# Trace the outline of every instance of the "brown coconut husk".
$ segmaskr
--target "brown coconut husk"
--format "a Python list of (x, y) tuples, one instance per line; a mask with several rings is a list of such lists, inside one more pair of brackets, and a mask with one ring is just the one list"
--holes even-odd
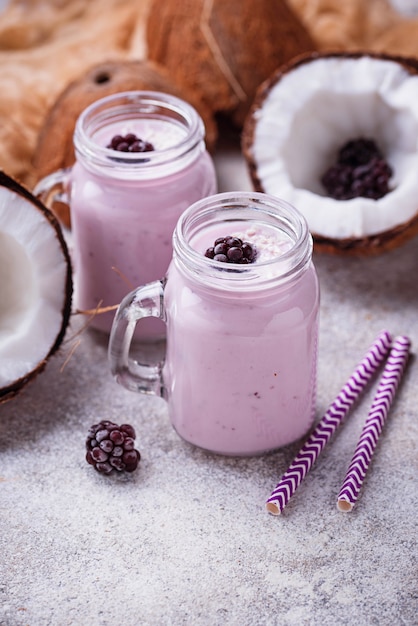
[(289, 5), (305, 26), (317, 44), (319, 50), (348, 51), (369, 49), (375, 40), (395, 24), (402, 20), (401, 16), (397, 13), (388, 0), (288, 0)]
[[(375, 52), (358, 51), (350, 52), (316, 52), (302, 55), (279, 68), (266, 80), (260, 85), (253, 103), (245, 122), (241, 140), (242, 152), (246, 161), (249, 174), (254, 190), (265, 193), (264, 185), (258, 175), (257, 166), (253, 158), (252, 149), (258, 112), (262, 107), (265, 99), (270, 91), (284, 75), (301, 65), (320, 58), (334, 57), (351, 58), (360, 58), (365, 55), (378, 59), (393, 61), (400, 64), (411, 74), (418, 74), (418, 58), (401, 56)], [(315, 252), (344, 256), (365, 257), (378, 255), (392, 250), (404, 244), (418, 234), (418, 201), (417, 204), (417, 213), (412, 219), (389, 230), (373, 235), (357, 238), (329, 238), (311, 231), (314, 242)]]
[(219, 0), (153, 0), (149, 11), (146, 33), (149, 58), (166, 67), (178, 85), (201, 95), (214, 112), (228, 113), (237, 125), (242, 125), (258, 86), (265, 79), (279, 66), (301, 53), (314, 50), (316, 46), (308, 32), (284, 0), (238, 0), (232, 3)]
[(404, 19), (394, 23), (378, 37), (374, 41), (371, 45), (371, 50), (378, 52), (383, 52), (410, 57), (418, 58), (418, 18), (412, 19)]
[(29, 188), (33, 187), (33, 175), (31, 163), (36, 145), (37, 137), (46, 113), (66, 86), (89, 68), (110, 58), (114, 60), (145, 57), (144, 30), (149, 0), (48, 0), (8, 0), (7, 5), (0, 13), (0, 139), (2, 149), (0, 153), (0, 167), (10, 175)]
[[(206, 130), (206, 140), (209, 150), (213, 150), (216, 142), (217, 134), (217, 127), (209, 107), (192, 93), (189, 97), (173, 83), (165, 69), (150, 61), (109, 61), (95, 66), (70, 83), (58, 97), (45, 119), (39, 135), (33, 162), (36, 181), (59, 169), (71, 166), (75, 161), (73, 138), (76, 121), (83, 110), (89, 105), (101, 98), (118, 92), (134, 90), (150, 90), (172, 94), (186, 100), (196, 108), (202, 117)], [(55, 201), (52, 207), (57, 216), (68, 228), (71, 224), (69, 206)]]

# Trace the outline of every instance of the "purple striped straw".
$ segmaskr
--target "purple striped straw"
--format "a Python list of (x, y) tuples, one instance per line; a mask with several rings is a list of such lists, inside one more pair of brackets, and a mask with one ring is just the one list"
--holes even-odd
[(352, 510), (357, 500), (372, 457), (392, 403), (398, 386), (401, 379), (408, 359), (411, 343), (408, 337), (402, 335), (395, 340), (386, 364), (369, 413), (365, 423), (342, 486), (337, 499), (337, 507), (340, 511), (347, 512)]
[(266, 503), (266, 510), (276, 516), (281, 513), (297, 489), (344, 418), (388, 353), (391, 343), (391, 335), (386, 331), (382, 331), (377, 337), (362, 360), (357, 367), (323, 417), (319, 422), (271, 494)]

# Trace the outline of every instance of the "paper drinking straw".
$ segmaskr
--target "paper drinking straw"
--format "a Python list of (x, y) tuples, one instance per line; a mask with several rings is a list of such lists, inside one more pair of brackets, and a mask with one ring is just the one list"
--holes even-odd
[(279, 515), (283, 510), (292, 496), (295, 492), (344, 418), (388, 353), (391, 342), (391, 335), (386, 331), (382, 331), (377, 337), (362, 360), (358, 365), (312, 433), (272, 492), (266, 503), (266, 510), (274, 515)]
[(395, 339), (376, 392), (372, 405), (365, 423), (342, 486), (337, 499), (337, 507), (340, 511), (347, 512), (352, 510), (357, 499), (369, 466), (372, 457), (392, 403), (407, 362), (411, 343), (408, 337), (402, 336)]

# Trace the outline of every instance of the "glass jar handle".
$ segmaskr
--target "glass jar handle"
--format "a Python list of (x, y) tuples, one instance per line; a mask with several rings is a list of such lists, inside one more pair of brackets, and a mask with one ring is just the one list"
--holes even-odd
[(54, 202), (60, 202), (65, 204), (69, 204), (69, 177), (72, 167), (59, 169), (43, 178), (36, 184), (33, 192), (35, 196), (39, 198), (46, 206), (51, 207)]
[(165, 361), (161, 361), (155, 365), (141, 364), (130, 358), (130, 350), (137, 323), (141, 318), (154, 317), (166, 321), (164, 306), (164, 292), (165, 280), (156, 281), (140, 287), (125, 296), (118, 308), (113, 323), (109, 340), (108, 353), (111, 371), (117, 382), (129, 390), (155, 395), (163, 396), (164, 388), (162, 376), (162, 368)]

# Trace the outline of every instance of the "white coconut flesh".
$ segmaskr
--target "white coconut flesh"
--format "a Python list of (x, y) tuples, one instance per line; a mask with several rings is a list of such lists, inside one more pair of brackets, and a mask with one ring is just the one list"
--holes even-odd
[(71, 282), (68, 252), (57, 232), (57, 225), (47, 218), (47, 213), (16, 191), (0, 185), (0, 398), (19, 381), (44, 365), (45, 360), (56, 346), (68, 319), (71, 300)]
[[(281, 197), (291, 203), (303, 213), (307, 219), (311, 232), (329, 238), (360, 238), (385, 232), (412, 219), (418, 210), (418, 77), (409, 73), (398, 63), (366, 56), (358, 58), (328, 57), (305, 62), (286, 73), (269, 90), (259, 108), (253, 112), (254, 133), (250, 149), (251, 157), (264, 192)], [(373, 138), (394, 171), (389, 183), (390, 192), (380, 199), (355, 198), (350, 200), (336, 200), (327, 196), (320, 178), (335, 161), (338, 151), (348, 140), (360, 138)]]

